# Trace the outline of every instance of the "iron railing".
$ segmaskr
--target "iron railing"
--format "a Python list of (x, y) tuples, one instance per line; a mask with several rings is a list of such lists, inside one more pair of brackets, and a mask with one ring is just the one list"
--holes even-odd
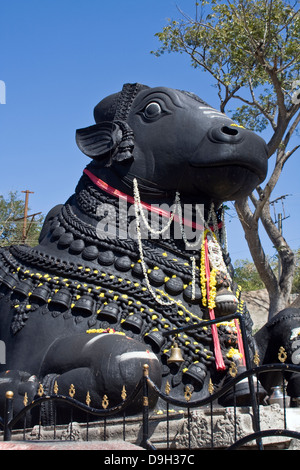
[[(160, 390), (150, 378), (148, 365), (144, 365), (141, 379), (132, 394), (128, 397), (124, 386), (120, 394), (121, 399), (118, 405), (109, 407), (109, 397), (104, 395), (102, 401), (102, 409), (92, 407), (88, 391), (85, 404), (75, 399), (75, 387), (70, 385), (69, 396), (61, 395), (56, 387), (51, 395), (45, 395), (42, 385), (39, 389), (37, 398), (29, 403), (25, 393), (24, 400), (24, 408), (14, 416), (13, 409), (14, 396), (12, 392), (6, 392), (6, 403), (4, 416), (0, 420), (0, 426), (3, 431), (3, 441), (11, 441), (13, 430), (19, 429), (25, 439), (27, 428), (27, 415), (36, 407), (38, 411), (38, 440), (41, 436), (42, 422), (42, 407), (45, 403), (52, 404), (54, 412), (54, 419), (52, 427), (54, 441), (57, 437), (56, 412), (56, 404), (70, 405), (70, 424), (72, 428), (73, 418), (73, 409), (76, 408), (86, 414), (86, 429), (85, 440), (89, 440), (90, 423), (96, 419), (100, 420), (103, 425), (103, 440), (107, 439), (107, 427), (110, 423), (108, 418), (117, 417), (122, 420), (123, 434), (123, 440), (126, 441), (126, 425), (128, 417), (126, 413), (127, 408), (134, 403), (141, 394), (143, 402), (140, 418), (142, 433), (140, 445), (145, 449), (157, 450), (151, 442), (149, 430), (149, 423), (151, 419), (149, 407), (149, 392), (156, 395), (165, 405), (164, 417), (167, 423), (166, 442), (166, 449), (171, 449), (169, 426), (171, 417), (170, 412), (170, 405), (184, 409), (188, 425), (188, 439), (187, 448), (191, 450), (191, 411), (206, 407), (210, 408), (210, 447), (215, 448), (213, 423), (214, 403), (231, 390), (233, 390), (234, 428), (232, 445), (228, 446), (229, 449), (237, 449), (251, 441), (255, 441), (258, 449), (264, 450), (263, 439), (270, 436), (283, 436), (295, 439), (300, 439), (300, 432), (287, 429), (285, 392), (285, 373), (300, 373), (300, 366), (284, 363), (280, 363), (251, 367), (250, 358), (243, 318), (240, 314), (226, 316), (216, 320), (206, 321), (205, 325), (237, 318), (240, 323), (246, 362), (246, 370), (238, 375), (232, 374), (231, 378), (223, 387), (216, 391), (211, 386), (208, 396), (202, 399), (192, 400), (192, 391), (186, 385), (184, 399), (173, 398), (170, 392), (170, 387), (166, 387), (165, 391)], [(260, 407), (258, 399), (258, 386), (255, 390), (254, 379), (255, 376), (259, 385), (259, 375), (270, 372), (280, 372), (282, 376), (283, 404), (284, 423), (282, 428), (278, 429), (261, 430), (260, 417)], [(246, 378), (248, 381), (251, 399), (251, 410), (253, 421), (253, 432), (241, 438), (237, 439), (237, 428), (235, 390), (238, 383)], [(202, 323), (172, 331), (173, 334), (203, 326)], [(281, 349), (279, 355), (279, 360), (286, 357)]]
[[(149, 377), (148, 365), (144, 365), (143, 376), (132, 394), (116, 406), (108, 407), (108, 398), (104, 397), (102, 403), (103, 409), (97, 409), (78, 401), (73, 396), (65, 396), (57, 394), (40, 396), (25, 406), (17, 415), (13, 417), (13, 393), (7, 392), (6, 396), (6, 405), (4, 417), (0, 422), (3, 432), (3, 441), (10, 441), (12, 437), (12, 432), (15, 428), (24, 433), (24, 440), (26, 433), (26, 414), (36, 407), (40, 410), (42, 405), (46, 402), (55, 404), (60, 403), (70, 406), (70, 424), (72, 428), (72, 411), (74, 407), (86, 413), (86, 433), (85, 440), (89, 441), (89, 426), (91, 422), (91, 416), (95, 417), (102, 421), (103, 427), (103, 441), (107, 439), (106, 430), (109, 425), (109, 418), (118, 415), (123, 423), (123, 440), (126, 441), (126, 408), (135, 401), (138, 394), (143, 393), (143, 409), (141, 417), (142, 431), (142, 438), (140, 444), (144, 449), (157, 450), (150, 440), (149, 431), (150, 412), (148, 398), (150, 388), (162, 400), (166, 403), (165, 415), (167, 423), (166, 449), (170, 449), (170, 436), (169, 432), (170, 414), (170, 405), (185, 409), (188, 423), (188, 443), (187, 448), (191, 450), (191, 410), (198, 410), (204, 407), (210, 406), (211, 427), (210, 432), (211, 441), (210, 447), (215, 449), (213, 422), (214, 402), (231, 389), (233, 390), (233, 397), (236, 385), (241, 381), (268, 372), (281, 372), (284, 382), (284, 374), (293, 372), (300, 373), (300, 366), (289, 364), (271, 364), (252, 368), (234, 377), (221, 389), (212, 393), (204, 399), (192, 401), (189, 393), (181, 400), (173, 397), (159, 389)], [(253, 422), (253, 433), (236, 440), (237, 433), (236, 404), (234, 403), (235, 416), (234, 442), (227, 449), (237, 449), (251, 441), (256, 441), (257, 449), (264, 450), (262, 438), (273, 436), (288, 437), (294, 439), (300, 439), (300, 432), (287, 429), (286, 412), (286, 400), (283, 398), (283, 408), (284, 422), (282, 428), (276, 429), (260, 430), (259, 408), (263, 405), (257, 405), (256, 414), (252, 412), (253, 418), (258, 417), (257, 423)], [(53, 430), (53, 440), (56, 440), (56, 424), (54, 419)], [(38, 427), (42, 429), (41, 413)], [(21, 420), (24, 427), (16, 427)], [(40, 439), (40, 430), (36, 439)]]

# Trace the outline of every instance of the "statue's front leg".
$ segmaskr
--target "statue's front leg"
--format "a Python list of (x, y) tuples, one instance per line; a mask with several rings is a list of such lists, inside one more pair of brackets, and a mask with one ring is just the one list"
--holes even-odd
[[(47, 393), (52, 393), (53, 385), (56, 380), (59, 394), (68, 395), (72, 383), (75, 389), (75, 397), (80, 401), (85, 402), (87, 391), (91, 398), (91, 406), (95, 408), (102, 408), (103, 395), (107, 395), (110, 407), (122, 403), (121, 394), (124, 386), (128, 397), (132, 393), (142, 377), (144, 364), (149, 364), (149, 375), (159, 388), (161, 384), (161, 368), (160, 363), (156, 355), (148, 349), (146, 345), (120, 334), (104, 333), (100, 334), (81, 334), (56, 340), (51, 346), (44, 359), (40, 375), (48, 386)], [(142, 408), (141, 395), (130, 408), (135, 414)], [(154, 394), (149, 393), (149, 406), (153, 408), (157, 399)]]
[[(300, 309), (290, 307), (281, 311), (274, 317), (256, 333), (255, 337), (261, 357), (262, 363), (267, 364), (282, 362), (289, 364), (300, 365)], [(299, 406), (300, 398), (300, 373), (285, 373), (286, 380), (288, 381), (287, 390), (288, 395), (292, 398), (291, 406)], [(266, 374), (261, 374), (264, 385), (270, 395), (273, 387), (282, 384), (282, 377), (281, 373), (270, 373)]]

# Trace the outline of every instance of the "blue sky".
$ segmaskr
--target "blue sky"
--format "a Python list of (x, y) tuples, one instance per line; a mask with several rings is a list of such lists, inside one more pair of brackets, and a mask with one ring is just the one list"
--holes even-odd
[[(1, 55), (0, 79), (6, 83), (6, 104), (0, 104), (0, 156), (1, 160), (0, 193), (6, 196), (10, 190), (22, 191), (27, 189), (35, 193), (30, 195), (29, 204), (32, 213), (41, 211), (44, 215), (56, 204), (65, 202), (73, 192), (88, 158), (81, 153), (75, 144), (75, 129), (93, 124), (93, 107), (104, 97), (121, 89), (124, 82), (139, 82), (151, 86), (165, 86), (193, 91), (213, 106), (218, 107), (218, 97), (209, 75), (192, 68), (187, 57), (182, 55), (166, 54), (158, 59), (149, 53), (160, 46), (154, 35), (167, 24), (167, 18), (178, 18), (177, 4), (183, 11), (193, 14), (194, 0), (111, 0), (2, 0), (0, 10), (0, 33)], [(281, 179), (273, 195), (273, 199), (285, 194), (291, 194), (285, 201), (286, 219), (283, 224), (284, 233), (292, 248), (298, 248), (300, 244), (298, 208), (300, 201), (299, 174), (299, 152), (287, 164)], [(229, 217), (227, 224), (230, 254), (233, 260), (250, 257), (240, 224), (235, 217)], [(266, 250), (270, 255), (275, 254), (271, 244), (267, 242)], [(277, 204), (278, 212), (283, 209)]]

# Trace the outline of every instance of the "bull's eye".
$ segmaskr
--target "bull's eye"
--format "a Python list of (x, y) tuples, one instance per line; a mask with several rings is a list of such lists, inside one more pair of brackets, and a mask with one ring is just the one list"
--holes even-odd
[(161, 109), (160, 105), (156, 102), (150, 102), (146, 107), (144, 111), (144, 114), (146, 118), (154, 118), (158, 117), (161, 113), (162, 110)]

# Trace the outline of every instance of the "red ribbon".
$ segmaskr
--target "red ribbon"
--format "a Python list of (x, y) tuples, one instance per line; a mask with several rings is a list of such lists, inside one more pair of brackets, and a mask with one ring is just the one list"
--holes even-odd
[[(221, 351), (217, 330), (216, 324), (213, 324), (211, 328), (212, 328), (212, 333), (215, 353), (216, 365), (217, 370), (225, 370), (225, 366)], [(205, 244), (205, 265), (207, 288), (207, 300), (209, 300), (210, 286), (209, 288), (210, 271), (210, 267), (208, 253), (208, 244), (206, 238), (204, 242)], [(242, 356), (242, 362), (245, 366), (245, 357), (243, 343), (240, 329), (238, 320), (234, 318), (235, 327), (236, 325), (237, 335), (238, 347), (239, 351)], [(209, 315), (211, 320), (215, 319), (214, 309), (209, 309)]]
[[(216, 324), (212, 324), (211, 328), (214, 346), (215, 359), (216, 365), (217, 370), (225, 370), (226, 368), (223, 358), (220, 346)], [(205, 268), (207, 288), (207, 301), (209, 301), (210, 289), (209, 285), (210, 275), (210, 269), (208, 253), (208, 248), (207, 237), (204, 242), (205, 244)], [(209, 309), (209, 315), (211, 320), (215, 319), (214, 309)]]
[[(110, 194), (132, 204), (136, 203), (135, 202), (133, 197), (126, 194), (114, 188), (96, 176), (91, 172), (87, 169), (84, 169), (84, 173), (90, 178), (93, 183), (101, 189)], [(172, 216), (171, 212), (161, 209), (155, 205), (151, 205), (147, 203), (141, 202), (142, 207), (150, 212), (154, 212), (164, 217), (169, 218)], [(183, 225), (192, 227), (192, 228), (203, 231), (205, 227), (187, 219), (182, 219)], [(174, 221), (181, 222), (177, 214), (174, 214)], [(223, 225), (220, 223), (219, 228)]]
[(242, 362), (244, 366), (246, 365), (245, 360), (244, 348), (243, 344), (242, 337), (241, 333), (238, 319), (234, 319), (234, 322), (236, 327), (237, 333), (238, 347), (239, 351), (242, 356)]

